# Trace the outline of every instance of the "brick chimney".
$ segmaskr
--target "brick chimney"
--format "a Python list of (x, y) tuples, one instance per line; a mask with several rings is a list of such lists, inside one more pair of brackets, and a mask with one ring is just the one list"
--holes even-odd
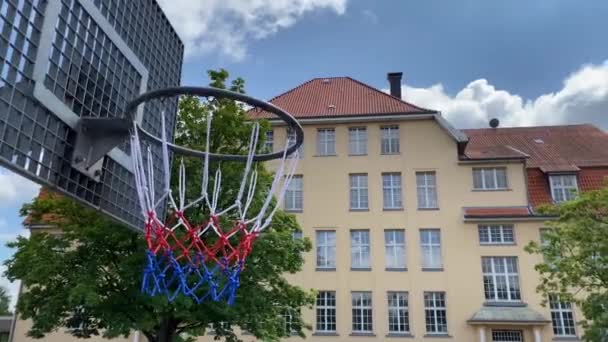
[(389, 82), (390, 88), (390, 94), (395, 97), (401, 99), (402, 97), (401, 89), (401, 85), (403, 73), (401, 72), (391, 72), (387, 74), (387, 78)]

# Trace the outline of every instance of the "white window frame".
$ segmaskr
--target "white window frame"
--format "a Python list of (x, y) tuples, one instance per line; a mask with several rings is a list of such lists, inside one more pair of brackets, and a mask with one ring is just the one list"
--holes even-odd
[(392, 155), (400, 153), (400, 140), (399, 125), (390, 125), (388, 126), (380, 126), (381, 136), (381, 155)]
[(274, 152), (274, 131), (273, 129), (269, 129), (269, 130), (265, 132), (265, 136), (264, 147), (265, 152), (270, 153)]
[[(478, 232), (479, 240), (481, 245), (515, 245), (515, 230), (514, 225), (510, 224), (479, 224), (478, 227)], [(488, 238), (484, 242), (484, 237)]]
[(492, 332), (492, 342), (523, 342), (523, 332), (520, 330), (493, 329), (492, 329), (491, 334)]
[[(444, 335), (448, 334), (447, 323), (448, 325), (447, 314), (447, 306), (445, 292), (432, 292), (424, 292), (425, 323), (426, 333), (432, 335)], [(443, 313), (443, 317), (445, 317), (445, 323), (440, 323), (439, 321), (440, 313)], [(440, 305), (442, 301), (444, 305)]]
[(415, 173), (416, 178), (417, 194), (418, 209), (438, 209), (437, 183), (437, 176), (435, 171), (419, 171)]
[(371, 242), (370, 231), (366, 229), (358, 229), (350, 231), (351, 249), (351, 269), (363, 269), (367, 270), (371, 269)]
[(285, 211), (292, 212), (303, 212), (303, 175), (294, 175), (289, 183), (284, 195), (284, 207)]
[[(317, 294), (315, 309), (315, 327), (317, 332), (330, 333), (336, 332), (337, 323), (337, 319), (336, 300), (337, 300), (335, 291), (319, 291)], [(331, 318), (333, 317), (333, 323)]]
[[(335, 270), (336, 266), (336, 230), (318, 230), (315, 232), (316, 254), (316, 269), (326, 269)], [(321, 255), (325, 261), (323, 264), (320, 259)], [(329, 238), (333, 235), (333, 239)], [(333, 244), (331, 241), (333, 240)]]
[(329, 156), (336, 155), (336, 137), (334, 128), (317, 128), (317, 155), (322, 156)]
[[(424, 229), (420, 229), (420, 241), (422, 269), (425, 270), (442, 270), (443, 266), (441, 242), (441, 233), (440, 229), (434, 228), (426, 228)], [(437, 234), (438, 242), (433, 240), (434, 234)], [(429, 235), (427, 241), (425, 241), (425, 235)]]
[(350, 127), (349, 130), (349, 155), (367, 155), (367, 127)]
[(351, 210), (369, 210), (368, 175), (359, 173), (357, 174), (349, 174), (349, 204)]
[[(351, 320), (352, 332), (357, 333), (373, 333), (373, 310), (372, 293), (364, 291), (353, 291), (351, 294), (352, 319)], [(364, 303), (366, 300), (368, 303)]]
[(409, 318), (409, 296), (408, 292), (390, 291), (387, 294), (388, 319), (387, 321), (389, 334), (409, 334), (411, 328)]
[[(577, 337), (576, 328), (576, 323), (573, 310), (572, 303), (561, 301), (559, 296), (554, 295), (549, 295), (549, 304), (552, 322), (552, 328), (555, 336), (564, 337)], [(571, 334), (568, 330), (572, 330)]]
[[(287, 127), (286, 134), (286, 138), (288, 142), (288, 148), (296, 143), (296, 134), (295, 130), (288, 128)], [(297, 149), (298, 159), (302, 159), (304, 155), (304, 144), (303, 144)], [(291, 158), (295, 155), (293, 154), (287, 158)]]
[[(484, 167), (480, 168), (473, 168), (473, 190), (484, 190), (488, 191), (499, 190), (504, 190), (508, 189), (509, 185), (507, 167)], [(499, 180), (498, 171), (500, 170), (504, 172), (504, 186), (499, 186)], [(481, 181), (481, 184), (475, 184), (476, 172), (479, 172)], [(486, 179), (486, 174), (488, 173), (492, 174), (490, 176), (492, 180), (493, 184), (487, 184)]]
[[(401, 229), (387, 229), (384, 231), (385, 247), (385, 265), (386, 269), (401, 270), (407, 269), (406, 245), (405, 230)], [(400, 235), (403, 242), (399, 242), (398, 236)]]
[(382, 173), (383, 202), (383, 209), (403, 209), (402, 184), (401, 173), (397, 172), (389, 172), (385, 173)]
[[(502, 256), (484, 256), (482, 259), (482, 266), (484, 297), (487, 302), (522, 302), (519, 273), (518, 258), (515, 256), (510, 256), (506, 257)], [(504, 287), (506, 290), (507, 298), (499, 298), (499, 283), (504, 283)], [(509, 271), (509, 262), (512, 261), (512, 265), (514, 265), (515, 271)], [(487, 259), (489, 261), (490, 269), (488, 270), (484, 267)], [(498, 271), (497, 267), (502, 267), (503, 271)], [(489, 294), (487, 288), (487, 287), (491, 286)], [(487, 297), (490, 293), (490, 298)]]
[[(560, 203), (568, 201), (574, 199), (578, 194), (579, 190), (577, 176), (576, 174), (563, 174), (561, 175), (549, 175), (549, 181), (551, 193), (552, 198), (555, 203)], [(564, 178), (571, 178), (573, 184), (572, 186), (564, 185)], [(561, 199), (558, 199), (558, 193), (561, 197)], [(558, 180), (559, 180), (559, 184), (556, 184)]]

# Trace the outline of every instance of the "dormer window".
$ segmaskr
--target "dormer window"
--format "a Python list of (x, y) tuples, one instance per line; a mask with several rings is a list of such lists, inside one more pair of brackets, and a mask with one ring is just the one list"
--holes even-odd
[(567, 175), (551, 175), (549, 176), (551, 191), (552, 198), (555, 203), (559, 203), (571, 200), (577, 196), (578, 192), (578, 188), (577, 179), (575, 174), (569, 174)]

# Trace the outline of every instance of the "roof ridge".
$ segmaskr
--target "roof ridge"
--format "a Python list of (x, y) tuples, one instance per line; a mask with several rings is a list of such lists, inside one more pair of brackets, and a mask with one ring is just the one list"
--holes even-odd
[(416, 108), (422, 112), (437, 113), (439, 113), (439, 111), (421, 107), (413, 104), (402, 99), (396, 97), (379, 89), (361, 81), (353, 78), (349, 76), (344, 77), (363, 86), (381, 94), (386, 97), (403, 103), (413, 107)]
[(276, 100), (288, 94), (293, 92), (298, 89), (301, 88), (306, 85), (313, 82), (315, 80), (319, 78), (314, 78), (297, 85), (297, 86), (282, 93), (273, 97), (266, 102), (271, 102)]
[(591, 128), (597, 129), (603, 132), (603, 130), (592, 124), (588, 123), (584, 123), (580, 124), (571, 124), (551, 125), (529, 126), (520, 126), (506, 127), (490, 128), (486, 127), (482, 128), (474, 128), (460, 129), (467, 132), (472, 131), (476, 131), (499, 130), (503, 131), (508, 130), (514, 130), (518, 129), (523, 130), (546, 129), (559, 128), (565, 128), (576, 127), (587, 126)]

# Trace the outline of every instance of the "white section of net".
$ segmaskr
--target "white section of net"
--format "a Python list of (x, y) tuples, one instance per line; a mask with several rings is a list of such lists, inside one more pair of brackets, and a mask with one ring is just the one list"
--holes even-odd
[[(264, 199), (260, 212), (250, 214), (250, 207), (255, 195), (258, 174), (253, 161), (259, 138), (259, 123), (253, 123), (249, 144), (247, 157), (239, 190), (232, 204), (225, 208), (217, 208), (221, 191), (222, 174), (220, 167), (216, 171), (211, 192), (209, 192), (209, 162), (211, 125), (213, 117), (210, 113), (206, 119), (206, 141), (205, 155), (203, 159), (202, 182), (200, 194), (197, 198), (189, 200), (186, 197), (186, 172), (182, 157), (179, 168), (177, 194), (173, 193), (170, 186), (171, 172), (169, 156), (169, 150), (165, 126), (165, 112), (161, 117), (162, 127), (162, 157), (163, 187), (159, 197), (156, 196), (154, 168), (151, 148), (147, 146), (145, 163), (143, 158), (142, 145), (135, 122), (131, 140), (131, 156), (134, 172), (135, 183), (143, 217), (147, 220), (151, 217), (162, 225), (157, 213), (168, 199), (169, 208), (182, 213), (187, 209), (202, 202), (208, 208), (210, 216), (220, 217), (229, 213), (238, 220), (246, 225), (248, 233), (255, 233), (260, 232), (269, 226), (275, 213), (279, 208), (289, 184), (294, 174), (298, 162), (297, 150), (289, 159), (286, 152), (288, 147), (289, 139), (287, 139), (282, 157), (278, 161), (278, 166), (269, 190)], [(213, 229), (219, 235), (223, 235), (211, 221), (199, 234), (202, 234), (209, 229)], [(172, 230), (184, 224), (179, 217), (178, 222), (174, 227), (167, 227)], [(277, 199), (276, 204), (271, 206), (275, 193)]]

